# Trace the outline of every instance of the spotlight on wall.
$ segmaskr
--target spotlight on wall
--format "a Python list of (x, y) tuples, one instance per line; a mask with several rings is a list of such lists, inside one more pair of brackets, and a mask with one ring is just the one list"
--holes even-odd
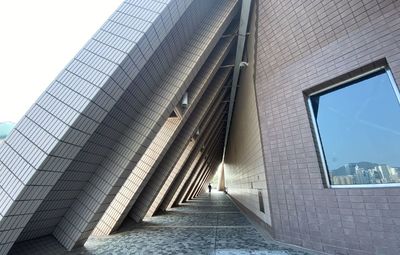
[(239, 65), (239, 66), (241, 69), (247, 67), (248, 66), (248, 62), (241, 62)]

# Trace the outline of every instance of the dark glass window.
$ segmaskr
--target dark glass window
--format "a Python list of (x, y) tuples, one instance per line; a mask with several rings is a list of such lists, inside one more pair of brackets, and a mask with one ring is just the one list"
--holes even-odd
[(258, 191), (259, 207), (261, 212), (265, 213), (264, 203), (263, 199), (262, 192), (263, 191), (259, 190)]
[(400, 104), (398, 90), (389, 71), (382, 69), (363, 77), (309, 96), (309, 103), (312, 113), (326, 172), (330, 185), (393, 185), (400, 183)]

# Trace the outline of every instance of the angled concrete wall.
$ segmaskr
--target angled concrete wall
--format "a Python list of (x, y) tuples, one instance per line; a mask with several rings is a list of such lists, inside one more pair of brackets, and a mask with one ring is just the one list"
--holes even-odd
[[(145, 65), (157, 49), (191, 1), (167, 1), (163, 3), (152, 1), (132, 4), (132, 1), (126, 1), (113, 16), (109, 19), (50, 86), (18, 124), (12, 133), (1, 147), (1, 170), (7, 183), (1, 183), (2, 189), (3, 208), (0, 208), (2, 232), (0, 251), (6, 253), (59, 179), (72, 168), (77, 167), (76, 175), (82, 174), (87, 180), (91, 175), (81, 169), (91, 168), (102, 161), (101, 154), (108, 146), (97, 146), (97, 156), (89, 150), (84, 150), (85, 146), (90, 147), (88, 141), (96, 133), (98, 138), (95, 142), (112, 145), (116, 142), (114, 137), (109, 137), (103, 133), (107, 127), (100, 128), (101, 124), (121, 98), (124, 93), (138, 77), (139, 72), (145, 72)], [(139, 99), (150, 97), (150, 87), (143, 86), (143, 91), (136, 90), (133, 96), (142, 93), (134, 103), (136, 108), (143, 101)], [(72, 194), (66, 191), (71, 188), (66, 184), (58, 194), (61, 201), (65, 196), (69, 198), (77, 195), (72, 184)], [(56, 201), (51, 206), (58, 206)], [(94, 142), (91, 148), (96, 147)]]
[[(192, 189), (196, 181), (204, 168), (206, 161), (207, 155), (206, 151), (212, 151), (215, 146), (215, 142), (221, 134), (222, 132), (223, 123), (221, 122), (222, 118), (220, 117), (218, 122), (220, 123), (212, 130), (216, 130), (208, 137), (204, 143), (204, 146), (200, 149), (199, 154), (201, 154), (200, 158), (197, 162), (193, 162), (194, 166), (192, 173), (187, 179), (179, 193), (176, 197), (175, 201), (173, 203), (174, 205), (178, 205), (183, 202), (187, 200), (188, 194)], [(226, 111), (226, 105), (225, 108)]]
[[(235, 0), (209, 1), (174, 0), (156, 1), (143, 1), (126, 0), (50, 86), (16, 127), (8, 139), (0, 147), (0, 167), (3, 177), (0, 190), (3, 202), (0, 208), (0, 253), (7, 253), (14, 242), (52, 235), (67, 249), (83, 245), (98, 223), (132, 171), (143, 156), (154, 157), (156, 150), (146, 153), (155, 140), (162, 140), (171, 129), (173, 134), (184, 121), (168, 119), (186, 91), (192, 92), (190, 100), (198, 101), (205, 89), (190, 85), (236, 13), (239, 4)], [(220, 63), (228, 52), (229, 41), (216, 63)], [(115, 224), (109, 229), (115, 229)]]
[[(227, 38), (221, 40), (215, 47), (203, 66), (200, 70), (187, 90), (190, 96), (189, 105), (183, 111), (181, 117), (171, 121), (177, 122), (173, 125), (164, 125), (158, 133), (136, 166), (132, 171), (123, 185), (121, 189), (115, 197), (97, 226), (93, 234), (100, 235), (108, 234), (118, 229), (132, 207), (139, 195), (147, 184), (163, 158), (164, 158), (168, 150), (191, 115), (193, 111), (199, 111), (196, 107), (201, 98), (206, 98), (211, 96), (209, 91), (205, 96), (204, 94), (210, 83), (213, 83), (213, 78), (218, 68), (228, 53), (233, 42), (233, 38)], [(229, 25), (229, 19), (225, 22)], [(219, 84), (212, 84), (217, 87)]]
[[(117, 102), (117, 106), (109, 113), (110, 119), (106, 119), (104, 123), (112, 126), (112, 133), (116, 141), (88, 181), (71, 206), (66, 212), (54, 230), (53, 235), (68, 249), (82, 245), (87, 239), (126, 178), (126, 176), (132, 169), (144, 152), (186, 90), (198, 69), (189, 67), (201, 65), (203, 61), (201, 57), (198, 61), (192, 57), (197, 54), (197, 49), (189, 43), (197, 40), (195, 35), (189, 33), (196, 30), (204, 16), (200, 10), (196, 15), (183, 16), (190, 19), (192, 25), (179, 30), (183, 38), (179, 39), (172, 36), (173, 40), (178, 41), (183, 39), (186, 43), (175, 43), (184, 51), (179, 52), (167, 70), (162, 73), (157, 68), (147, 69), (139, 81), (131, 85), (132, 93), (124, 93), (122, 99)], [(133, 91), (137, 92), (138, 88), (143, 88), (144, 83), (148, 85), (147, 90), (149, 94), (147, 98), (139, 95), (136, 100), (132, 100)], [(143, 106), (135, 106), (133, 102), (142, 101)], [(182, 66), (180, 61), (185, 61), (188, 66)], [(198, 3), (196, 7), (202, 7)], [(187, 57), (192, 61), (186, 61)]]
[(162, 202), (158, 208), (163, 211), (167, 209), (172, 207), (177, 198), (177, 197), (186, 184), (191, 175), (194, 170), (197, 163), (200, 159), (202, 154), (201, 150), (206, 143), (210, 138), (212, 134), (215, 130), (218, 124), (219, 119), (214, 117), (216, 110), (221, 108), (224, 109), (225, 103), (221, 101), (225, 98), (226, 89), (222, 90), (219, 97), (216, 101), (216, 107), (212, 107), (207, 114), (211, 118), (203, 122), (200, 127), (199, 137), (195, 147), (191, 152), (187, 160), (181, 168), (175, 179), (171, 185)]
[[(194, 148), (195, 143), (191, 144), (186, 142), (187, 144), (183, 151), (182, 150), (176, 154), (175, 161), (171, 166), (169, 170), (164, 178), (166, 178), (160, 186), (160, 190), (157, 195), (154, 199), (149, 209), (146, 214), (147, 218), (148, 217), (152, 216), (159, 207), (159, 206), (175, 178), (178, 173), (182, 170), (182, 166), (186, 163), (190, 154)], [(201, 120), (191, 120), (191, 127), (185, 127), (186, 132), (191, 132), (192, 136), (196, 133), (199, 129), (201, 125), (206, 125), (210, 122), (212, 115), (207, 115), (212, 108), (217, 109), (222, 106), (219, 106), (215, 99), (218, 97), (218, 94), (222, 88), (222, 86), (226, 85), (226, 80), (229, 74), (229, 70), (224, 70), (222, 77), (218, 77), (220, 80), (213, 84), (212, 85), (213, 88), (218, 88), (214, 95), (205, 95), (205, 98), (209, 99), (210, 106), (203, 109), (196, 109), (196, 114), (198, 111), (198, 119), (201, 115)], [(174, 151), (179, 151), (181, 145), (177, 143), (174, 147)], [(180, 138), (182, 142), (188, 139), (189, 135), (185, 137), (183, 133)], [(197, 117), (194, 113), (192, 117)], [(199, 135), (203, 135), (202, 131)], [(220, 83), (219, 86), (215, 83)], [(159, 174), (162, 171), (158, 171)]]
[[(221, 64), (231, 66), (229, 48), (234, 44), (236, 27), (232, 23), (240, 5), (238, 0), (126, 0), (59, 75), (26, 114), (0, 148), (0, 254), (6, 254), (13, 245), (63, 245), (67, 250), (83, 245), (90, 234), (109, 234), (118, 229), (128, 214), (137, 221), (196, 197), (205, 187), (214, 174), (222, 158), (226, 121), (229, 69), (219, 68)], [(254, 1), (257, 11), (252, 15), (244, 60), (249, 64), (241, 73), (225, 160), (225, 182), (228, 194), (263, 225), (277, 240), (333, 254), (400, 255), (400, 211), (399, 188), (375, 188), (332, 189), (326, 188), (304, 98), (305, 92), (357, 75), (378, 65), (385, 64), (391, 69), (396, 82), (400, 85), (400, 5), (398, 1), (315, 1)], [(188, 92), (189, 104), (182, 108), (181, 99)]]
[[(174, 169), (191, 138), (195, 133), (201, 122), (206, 116), (206, 114), (211, 107), (216, 107), (219, 105), (212, 104), (217, 96), (219, 91), (225, 83), (226, 76), (230, 73), (228, 69), (217, 79), (216, 83), (211, 85), (208, 95), (198, 105), (195, 112), (190, 117), (188, 121), (181, 131), (171, 148), (163, 159), (156, 171), (132, 208), (129, 216), (139, 223), (148, 213), (150, 217), (158, 207), (158, 204), (162, 198), (163, 195), (162, 188), (167, 186), (165, 182)], [(177, 171), (181, 168), (177, 167)]]
[(221, 163), (222, 159), (223, 149), (223, 145), (224, 137), (220, 136), (218, 140), (216, 140), (215, 148), (214, 149), (208, 156), (207, 162), (204, 168), (203, 173), (198, 180), (193, 187), (193, 192), (189, 195), (189, 199), (193, 199), (206, 190), (206, 185), (207, 181), (213, 177), (213, 175), (217, 169), (218, 165)]

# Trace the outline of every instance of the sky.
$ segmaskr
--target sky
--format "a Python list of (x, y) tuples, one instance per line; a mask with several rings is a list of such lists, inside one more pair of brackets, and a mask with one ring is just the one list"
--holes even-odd
[(373, 163), (388, 164), (394, 167), (400, 167), (400, 105), (386, 73), (383, 73), (379, 75), (350, 86), (327, 94), (320, 97), (317, 121), (329, 170), (334, 170), (348, 163), (355, 163), (365, 161)]
[(0, 0), (0, 29), (1, 33), (0, 48), (0, 122), (10, 121), (16, 123), (63, 69), (122, 2), (122, 0), (20, 0), (11, 1)]

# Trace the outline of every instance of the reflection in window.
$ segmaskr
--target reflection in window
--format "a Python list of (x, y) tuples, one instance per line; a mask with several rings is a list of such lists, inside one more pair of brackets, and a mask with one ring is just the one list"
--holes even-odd
[(400, 183), (400, 107), (398, 91), (388, 71), (382, 69), (371, 74), (325, 91), (314, 94), (309, 97), (309, 104), (312, 109), (315, 128), (317, 129), (318, 137), (328, 177), (331, 185), (389, 184)]

